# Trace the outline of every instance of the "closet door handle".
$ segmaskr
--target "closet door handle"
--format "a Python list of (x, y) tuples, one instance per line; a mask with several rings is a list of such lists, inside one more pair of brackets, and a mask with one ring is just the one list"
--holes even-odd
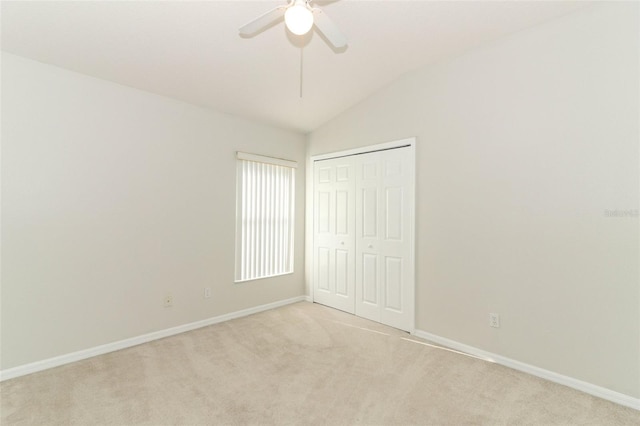
[(373, 246), (374, 245), (370, 244), (369, 243), (368, 248), (372, 249), (370, 248), (373, 248)]
[(345, 244), (344, 241), (341, 241), (340, 244), (343, 245)]

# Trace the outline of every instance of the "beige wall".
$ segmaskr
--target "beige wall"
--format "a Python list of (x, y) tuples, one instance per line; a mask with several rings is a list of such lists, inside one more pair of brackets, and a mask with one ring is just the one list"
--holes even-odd
[[(303, 295), (304, 193), (305, 136), (268, 127), (3, 53), (2, 54), (2, 365), (5, 369), (246, 308)], [(301, 162), (297, 172), (297, 226), (295, 274), (234, 285), (235, 154), (237, 150), (292, 159)], [(162, 300), (167, 292), (173, 295), (174, 307), (164, 309)], [(213, 298), (203, 299), (204, 286), (212, 286)]]
[[(638, 218), (606, 218), (605, 210), (639, 209), (639, 42), (638, 3), (621, 3), (596, 6), (514, 35), (426, 69), (409, 74), (309, 135), (308, 151), (311, 155), (417, 136), (417, 328), (453, 340), (636, 397), (640, 397), (640, 320)], [(498, 330), (488, 327), (488, 312), (499, 312), (503, 324)]]

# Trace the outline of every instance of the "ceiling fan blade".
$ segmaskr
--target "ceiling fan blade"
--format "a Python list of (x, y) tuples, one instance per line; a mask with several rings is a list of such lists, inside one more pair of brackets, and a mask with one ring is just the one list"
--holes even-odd
[(312, 9), (314, 17), (314, 23), (316, 27), (328, 40), (334, 47), (339, 48), (345, 47), (347, 45), (347, 41), (346, 37), (326, 14), (319, 8)]
[(239, 33), (245, 36), (249, 36), (253, 35), (269, 25), (274, 22), (283, 17), (286, 10), (289, 6), (287, 5), (283, 5), (269, 11), (252, 21), (239, 28)]

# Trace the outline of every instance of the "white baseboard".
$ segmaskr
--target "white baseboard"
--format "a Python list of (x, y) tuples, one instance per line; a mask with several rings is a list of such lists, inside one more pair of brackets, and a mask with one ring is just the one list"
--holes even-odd
[(242, 317), (294, 303), (302, 301), (309, 301), (309, 296), (300, 296), (250, 308), (175, 327), (103, 345), (47, 359), (0, 371), (0, 381), (11, 379), (44, 370), (75, 362), (92, 357), (127, 348), (171, 336), (226, 321)]
[(615, 403), (638, 410), (640, 410), (640, 399), (629, 396), (612, 390), (544, 369), (489, 352), (417, 329), (413, 334), (418, 337), (444, 346), (453, 349), (517, 370), (566, 386)]

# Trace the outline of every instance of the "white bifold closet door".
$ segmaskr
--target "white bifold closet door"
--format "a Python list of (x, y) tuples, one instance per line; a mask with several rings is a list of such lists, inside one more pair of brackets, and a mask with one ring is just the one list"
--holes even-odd
[(413, 169), (409, 147), (386, 150), (315, 162), (314, 275), (314, 301), (401, 329), (410, 331), (413, 326), (413, 258), (412, 243)]
[(314, 271), (314, 301), (351, 313), (355, 313), (354, 297), (355, 297), (355, 192), (354, 164), (350, 157), (316, 162), (314, 169)]
[(408, 234), (411, 230), (410, 192), (412, 168), (409, 159), (407, 148), (400, 148), (358, 156), (356, 187), (356, 290), (355, 307), (357, 315), (405, 330), (410, 330), (413, 311), (410, 306), (413, 302), (412, 292), (410, 286), (413, 286), (411, 238)]

